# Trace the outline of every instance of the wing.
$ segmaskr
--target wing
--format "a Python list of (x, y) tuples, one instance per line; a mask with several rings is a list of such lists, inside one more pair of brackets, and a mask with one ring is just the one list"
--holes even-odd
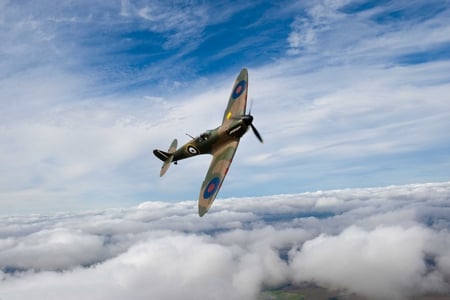
[(228, 104), (223, 117), (222, 126), (226, 127), (233, 121), (233, 117), (239, 117), (244, 114), (245, 114), (247, 98), (248, 76), (247, 68), (243, 68), (234, 83), (232, 91), (229, 99)]
[(237, 148), (239, 141), (232, 141), (217, 149), (213, 154), (213, 158), (204, 181), (201, 188), (200, 192), (198, 204), (199, 214), (201, 218), (209, 209), (217, 195), (227, 173)]

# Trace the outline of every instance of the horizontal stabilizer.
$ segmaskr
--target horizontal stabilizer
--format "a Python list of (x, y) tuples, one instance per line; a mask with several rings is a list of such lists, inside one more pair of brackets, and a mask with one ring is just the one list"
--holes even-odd
[(169, 167), (172, 161), (174, 156), (173, 154), (176, 150), (177, 144), (177, 139), (174, 139), (172, 143), (169, 148), (168, 152), (163, 151), (157, 149), (153, 150), (154, 155), (164, 162), (162, 166), (160, 171), (160, 175), (161, 177), (165, 174)]

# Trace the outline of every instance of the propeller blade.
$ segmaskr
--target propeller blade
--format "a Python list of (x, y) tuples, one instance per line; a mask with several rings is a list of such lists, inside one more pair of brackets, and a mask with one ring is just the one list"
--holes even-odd
[(263, 142), (263, 140), (261, 136), (253, 124), (250, 124), (251, 128), (252, 128), (253, 132), (257, 138), (262, 144)]
[(250, 105), (248, 115), (251, 115), (251, 113), (253, 105), (253, 98), (251, 98), (250, 101)]

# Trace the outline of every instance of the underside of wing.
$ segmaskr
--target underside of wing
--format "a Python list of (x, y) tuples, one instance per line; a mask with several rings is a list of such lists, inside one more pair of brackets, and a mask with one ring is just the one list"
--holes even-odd
[(198, 207), (199, 211), (199, 215), (202, 216), (208, 211), (217, 195), (223, 182), (233, 158), (237, 148), (239, 141), (232, 141), (217, 149), (213, 154), (213, 158), (204, 181), (201, 188), (199, 198)]
[(246, 68), (243, 68), (234, 83), (227, 107), (224, 113), (222, 124), (222, 126), (229, 126), (227, 125), (233, 122), (233, 118), (239, 117), (245, 114), (247, 98), (248, 80), (248, 72)]

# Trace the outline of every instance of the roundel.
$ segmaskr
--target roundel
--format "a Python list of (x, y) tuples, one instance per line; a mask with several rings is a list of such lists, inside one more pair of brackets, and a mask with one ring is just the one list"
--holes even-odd
[(211, 179), (207, 185), (204, 191), (203, 198), (207, 199), (214, 195), (217, 190), (219, 186), (220, 181), (219, 177), (215, 177)]
[(199, 152), (194, 146), (190, 145), (188, 145), (187, 148), (188, 153), (192, 155), (197, 155)]
[(235, 99), (239, 97), (245, 90), (246, 86), (246, 82), (245, 80), (241, 80), (235, 87), (232, 94), (232, 98)]

